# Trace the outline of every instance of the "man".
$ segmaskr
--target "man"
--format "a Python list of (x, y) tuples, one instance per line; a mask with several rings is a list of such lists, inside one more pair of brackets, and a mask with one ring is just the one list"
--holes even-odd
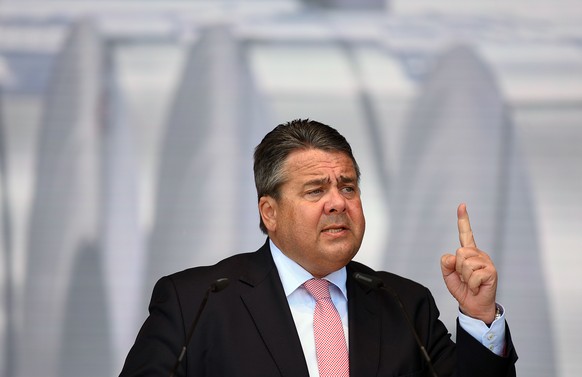
[[(430, 292), (419, 284), (387, 272), (377, 272), (352, 260), (361, 245), (365, 228), (359, 185), (360, 171), (347, 141), (333, 128), (311, 120), (296, 120), (278, 126), (265, 137), (255, 150), (254, 170), (261, 230), (268, 235), (267, 242), (256, 252), (232, 256), (213, 266), (192, 268), (160, 279), (154, 290), (147, 318), (126, 360), (121, 376), (162, 376), (170, 374), (210, 284), (219, 278), (226, 277), (231, 283), (223, 292), (211, 294), (178, 368), (178, 376), (290, 376), (456, 376), (514, 376), (516, 356), (501, 308), (496, 303), (497, 273), (490, 258), (476, 247), (465, 206), (458, 207), (458, 224), (461, 246), (454, 254), (441, 257), (441, 266), (446, 286), (459, 303), (460, 310), (456, 345), (438, 318), (438, 311)], [(355, 279), (354, 273), (365, 274), (396, 293), (403, 305), (385, 289), (363, 284)], [(431, 360), (427, 362), (416, 341), (416, 335)], [(415, 329), (408, 328), (407, 316)]]

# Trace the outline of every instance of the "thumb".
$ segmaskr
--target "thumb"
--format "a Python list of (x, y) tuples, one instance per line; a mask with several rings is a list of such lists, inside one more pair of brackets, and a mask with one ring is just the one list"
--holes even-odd
[(446, 276), (455, 271), (456, 265), (456, 258), (454, 255), (450, 254), (444, 254), (441, 258), (441, 269), (444, 276)]

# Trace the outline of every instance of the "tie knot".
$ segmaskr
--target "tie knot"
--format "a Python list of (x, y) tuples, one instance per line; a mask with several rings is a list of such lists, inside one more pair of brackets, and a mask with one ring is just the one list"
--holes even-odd
[(303, 285), (309, 293), (313, 296), (316, 301), (327, 298), (330, 298), (329, 285), (330, 284), (327, 280), (323, 279), (315, 279), (315, 278), (306, 281)]

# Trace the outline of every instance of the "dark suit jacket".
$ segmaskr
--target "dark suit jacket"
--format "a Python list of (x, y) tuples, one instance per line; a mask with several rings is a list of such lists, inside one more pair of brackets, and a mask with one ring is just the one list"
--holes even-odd
[[(277, 270), (274, 263), (267, 243), (256, 252), (232, 256), (213, 266), (192, 268), (160, 279), (154, 289), (149, 309), (150, 313), (127, 357), (121, 376), (167, 376), (174, 365), (203, 297), (211, 282), (224, 276), (230, 279), (230, 285), (223, 291), (211, 294), (188, 348), (178, 375), (183, 376), (249, 377), (258, 376), (308, 377), (308, 372), (301, 345)], [(350, 262), (347, 267), (350, 366), (351, 376), (360, 377), (375, 376), (428, 376), (428, 370), (400, 309), (394, 298), (383, 291), (370, 290), (360, 285), (352, 278), (352, 274), (358, 271), (377, 276), (398, 292), (440, 377), (447, 376), (515, 376), (514, 364), (517, 358), (507, 330), (507, 358), (498, 357), (475, 340), (458, 326), (457, 346), (452, 341), (445, 327), (438, 319), (439, 314), (430, 292), (419, 284), (387, 272), (376, 272), (357, 262)]]

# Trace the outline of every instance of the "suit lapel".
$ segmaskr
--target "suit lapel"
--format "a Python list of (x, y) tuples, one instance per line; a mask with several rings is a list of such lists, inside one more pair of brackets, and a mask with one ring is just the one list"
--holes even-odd
[(279, 369), (281, 376), (295, 377), (308, 376), (308, 371), (302, 348), (293, 319), (278, 273), (269, 250), (268, 242), (255, 254), (257, 258), (252, 267), (248, 269), (248, 274), (239, 280), (253, 288), (242, 294), (241, 298), (253, 319), (255, 325)]
[(379, 311), (377, 296), (371, 289), (363, 287), (352, 278), (353, 271), (349, 263), (347, 280), (348, 302), (349, 332), (350, 352), (350, 374), (354, 376), (372, 376), (377, 375), (380, 361), (381, 327), (381, 317)]
[[(266, 345), (279, 369), (281, 377), (309, 377), (308, 371), (301, 344), (278, 273), (273, 261), (267, 242), (253, 257), (256, 257), (248, 268), (244, 269), (247, 274), (239, 279), (251, 287), (247, 292), (241, 294), (241, 298), (253, 320), (257, 329)], [(382, 341), (381, 336), (381, 319), (379, 303), (377, 293), (360, 285), (352, 277), (353, 271), (353, 263), (347, 265), (348, 271), (347, 283), (348, 301), (350, 356), (350, 374), (354, 376), (373, 376), (378, 374)]]

